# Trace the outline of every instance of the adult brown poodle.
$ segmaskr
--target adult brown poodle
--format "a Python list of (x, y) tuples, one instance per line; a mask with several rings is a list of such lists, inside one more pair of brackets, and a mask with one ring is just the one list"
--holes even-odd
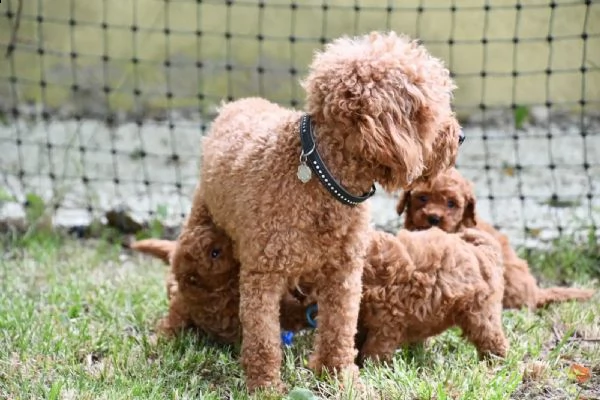
[[(397, 236), (381, 231), (371, 230), (363, 279), (363, 291), (356, 339), (360, 364), (365, 359), (388, 362), (396, 349), (403, 345), (420, 342), (453, 326), (460, 326), (464, 336), (474, 344), (481, 356), (492, 355), (504, 357), (509, 346), (502, 329), (501, 319), (503, 286), (501, 254), (499, 244), (491, 235), (479, 230), (467, 229), (460, 234), (447, 234), (437, 228), (421, 232), (400, 231)], [(193, 262), (187, 263), (185, 272), (172, 270), (167, 283), (170, 300), (169, 314), (162, 325), (169, 328), (168, 333), (177, 332), (185, 328), (192, 328), (212, 334), (228, 344), (239, 338), (239, 323), (236, 319), (239, 296), (235, 285), (214, 286), (198, 284), (205, 278), (198, 275), (208, 264), (228, 272), (232, 279), (238, 275), (239, 265), (233, 258), (231, 244), (218, 228), (208, 222), (205, 226), (203, 248), (194, 247), (193, 253), (198, 255)], [(301, 293), (287, 293), (281, 303), (281, 324), (283, 329), (293, 331), (310, 327), (305, 317), (306, 309), (314, 300), (314, 288), (303, 283)], [(132, 243), (132, 248), (159, 258), (166, 262), (175, 249), (177, 242), (153, 239)], [(180, 282), (191, 280), (192, 286), (182, 284), (179, 292), (172, 276)]]
[(405, 211), (404, 228), (411, 230), (418, 230), (427, 229), (433, 226), (438, 227), (447, 232), (459, 232), (466, 228), (476, 227), (493, 235), (501, 244), (503, 253), (505, 289), (503, 302), (504, 308), (520, 308), (524, 306), (533, 309), (544, 306), (550, 303), (571, 300), (587, 300), (594, 294), (593, 290), (560, 287), (544, 288), (539, 287), (529, 269), (527, 262), (519, 257), (511, 246), (507, 237), (479, 218), (476, 214), (476, 200), (472, 183), (461, 175), (455, 168), (451, 168), (428, 182), (421, 182), (411, 190), (404, 192), (397, 206), (397, 211), (400, 216)]
[[(368, 236), (364, 236), (371, 218), (365, 201), (373, 194), (375, 181), (389, 191), (408, 187), (421, 178), (434, 175), (454, 164), (458, 146), (463, 137), (450, 105), (454, 85), (443, 63), (429, 54), (424, 47), (406, 37), (391, 33), (373, 33), (362, 37), (336, 39), (316, 54), (303, 85), (306, 91), (306, 113), (287, 109), (259, 98), (248, 98), (223, 105), (203, 142), (200, 181), (183, 236), (194, 230), (197, 209), (206, 206), (216, 223), (233, 240), (235, 257), (240, 261), (240, 317), (243, 333), (241, 360), (249, 390), (265, 387), (281, 388), (280, 371), (281, 362), (279, 308), (281, 296), (301, 279), (315, 285), (320, 313), (320, 323), (310, 364), (315, 371), (343, 372), (344, 376), (356, 377), (354, 340), (361, 292), (361, 278)], [(181, 259), (175, 251), (174, 263)]]

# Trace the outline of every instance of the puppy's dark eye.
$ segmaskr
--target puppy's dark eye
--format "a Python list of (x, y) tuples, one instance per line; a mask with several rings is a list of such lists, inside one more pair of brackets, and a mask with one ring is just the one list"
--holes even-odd
[(422, 195), (418, 196), (419, 201), (423, 202), (423, 203), (427, 202), (428, 198), (426, 195)]
[(451, 209), (456, 207), (456, 203), (452, 200), (448, 200), (447, 204), (448, 208), (452, 208)]
[(214, 258), (212, 259), (219, 257), (220, 253), (221, 255), (221, 250), (219, 249), (213, 249), (211, 252), (211, 258)]

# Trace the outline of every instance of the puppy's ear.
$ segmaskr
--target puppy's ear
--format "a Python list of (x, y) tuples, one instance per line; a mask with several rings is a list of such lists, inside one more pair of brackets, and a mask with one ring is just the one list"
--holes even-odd
[(404, 191), (399, 200), (397, 204), (396, 210), (399, 217), (400, 216), (401, 216), (406, 209), (410, 206), (410, 203), (411, 191)]
[(400, 216), (406, 211), (404, 218), (403, 225), (404, 229), (410, 230), (414, 230), (415, 226), (412, 220), (412, 217), (409, 211), (411, 198), (411, 191), (404, 191), (397, 205), (396, 210), (398, 215)]
[(130, 244), (130, 248), (139, 252), (151, 255), (162, 260), (165, 264), (169, 264), (171, 255), (174, 253), (176, 246), (176, 242), (174, 241), (154, 239), (146, 239), (144, 240), (136, 241)]
[(467, 228), (471, 228), (476, 226), (476, 201), (475, 197), (473, 193), (469, 193), (465, 199), (465, 206), (462, 219), (462, 225)]

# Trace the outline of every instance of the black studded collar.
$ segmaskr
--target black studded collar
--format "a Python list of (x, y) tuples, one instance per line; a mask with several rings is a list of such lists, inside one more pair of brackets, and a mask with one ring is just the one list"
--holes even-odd
[(346, 205), (353, 206), (360, 204), (375, 194), (376, 189), (374, 183), (370, 191), (360, 196), (356, 196), (350, 193), (339, 184), (328, 170), (322, 160), (318, 153), (314, 139), (311, 119), (309, 115), (305, 114), (301, 119), (299, 128), (302, 151), (300, 157), (300, 164), (298, 167), (297, 176), (300, 181), (307, 183), (311, 178), (313, 173), (316, 175), (324, 187), (339, 201)]

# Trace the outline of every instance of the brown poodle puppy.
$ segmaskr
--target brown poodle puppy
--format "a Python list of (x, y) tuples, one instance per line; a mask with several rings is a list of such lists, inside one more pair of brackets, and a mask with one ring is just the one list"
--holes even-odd
[[(503, 288), (501, 252), (498, 243), (493, 237), (479, 230), (467, 229), (460, 234), (447, 234), (437, 228), (421, 232), (400, 231), (397, 236), (379, 231), (371, 230), (363, 279), (363, 289), (357, 337), (360, 364), (366, 358), (387, 362), (401, 345), (420, 342), (453, 326), (461, 327), (465, 336), (474, 344), (481, 356), (490, 355), (505, 356), (508, 346), (501, 324), (501, 303)], [(228, 344), (239, 339), (239, 323), (236, 319), (239, 295), (236, 286), (227, 285), (223, 289), (185, 286), (179, 293), (172, 270), (167, 281), (170, 304), (169, 314), (160, 326), (168, 328), (167, 333), (173, 333), (185, 328), (194, 328), (209, 333)], [(238, 275), (239, 265), (233, 258), (227, 237), (212, 224), (207, 224), (204, 234), (206, 248), (195, 248), (197, 267), (184, 274), (197, 283), (203, 279), (196, 274), (210, 265), (220, 264), (223, 269), (231, 271), (232, 280)], [(283, 329), (294, 331), (309, 327), (305, 317), (306, 307), (314, 301), (314, 288), (302, 283), (302, 291), (306, 295), (286, 293), (282, 302), (280, 323)], [(167, 261), (175, 249), (177, 242), (153, 239), (132, 243), (131, 248)]]
[[(239, 263), (234, 259), (231, 240), (207, 217), (202, 224), (198, 224), (194, 231), (194, 239), (191, 243), (185, 235), (180, 242), (166, 240), (150, 239), (136, 241), (130, 244), (131, 249), (154, 256), (170, 266), (166, 281), (167, 297), (169, 301), (168, 314), (158, 322), (158, 331), (167, 336), (173, 336), (184, 330), (190, 329), (206, 335), (221, 344), (233, 344), (241, 338), (239, 318)], [(281, 301), (281, 309), (285, 311), (281, 314), (280, 323), (284, 330), (296, 331), (309, 326), (305, 315), (306, 305), (291, 293), (286, 293)], [(173, 256), (178, 245), (181, 259), (178, 263), (173, 263)], [(213, 274), (206, 273), (213, 270)]]
[(420, 342), (453, 326), (460, 327), (465, 337), (475, 345), (481, 357), (489, 355), (505, 357), (508, 347), (508, 342), (504, 334), (501, 319), (503, 286), (501, 249), (496, 240), (487, 233), (469, 228), (459, 234), (450, 234), (435, 228), (422, 232), (400, 231), (396, 236), (382, 231), (372, 231), (368, 255), (363, 277), (363, 294), (360, 313), (358, 341), (361, 361), (364, 357), (387, 362), (401, 345)]
[(411, 190), (404, 193), (397, 206), (397, 211), (400, 216), (406, 209), (404, 228), (411, 230), (421, 230), (436, 226), (447, 232), (459, 232), (466, 228), (475, 227), (491, 234), (501, 243), (503, 253), (505, 289), (503, 302), (504, 308), (520, 308), (524, 306), (533, 309), (544, 306), (550, 303), (571, 300), (587, 300), (594, 294), (594, 290), (555, 287), (551, 288), (540, 288), (530, 271), (527, 262), (519, 257), (510, 245), (509, 238), (476, 216), (476, 201), (472, 183), (462, 176), (454, 167), (427, 182), (421, 182)]
[(169, 336), (187, 328), (195, 328), (209, 335), (217, 341), (223, 343), (234, 343), (240, 336), (240, 328), (238, 312), (239, 302), (239, 268), (235, 268), (237, 263), (233, 256), (232, 244), (227, 235), (215, 226), (205, 209), (197, 214), (200, 218), (188, 234), (180, 236), (178, 242), (151, 239), (135, 242), (130, 245), (132, 249), (153, 255), (161, 259), (167, 264), (171, 264), (166, 282), (169, 310), (167, 316), (159, 322), (159, 331)]
[[(365, 200), (372, 195), (376, 181), (389, 191), (406, 188), (421, 178), (433, 175), (454, 164), (459, 143), (463, 137), (450, 105), (454, 85), (443, 63), (432, 56), (419, 44), (395, 33), (373, 33), (362, 37), (337, 39), (316, 54), (303, 85), (306, 90), (306, 113), (287, 109), (259, 98), (248, 98), (223, 105), (203, 143), (200, 183), (195, 195), (190, 217), (182, 234), (194, 229), (198, 208), (207, 207), (215, 222), (233, 240), (235, 257), (240, 261), (240, 318), (243, 332), (241, 361), (250, 391), (263, 387), (281, 388), (280, 371), (281, 361), (279, 311), (281, 296), (301, 279), (315, 285), (320, 313), (320, 323), (310, 364), (313, 369), (356, 375), (354, 339), (361, 295), (361, 278), (368, 238), (365, 234), (371, 219)], [(174, 266), (182, 258), (175, 251)]]

